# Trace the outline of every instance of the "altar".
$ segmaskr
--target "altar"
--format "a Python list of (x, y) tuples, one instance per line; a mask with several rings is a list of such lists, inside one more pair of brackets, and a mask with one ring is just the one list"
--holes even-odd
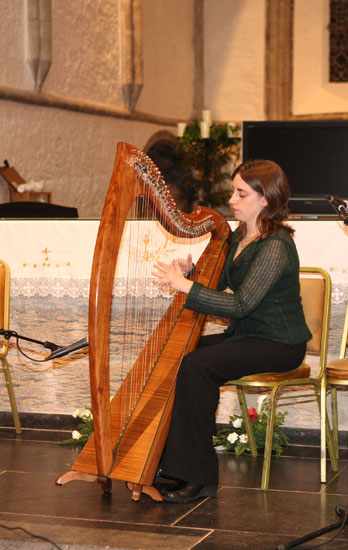
[[(96, 237), (100, 220), (0, 220), (2, 244), (0, 257), (10, 265), (11, 273), (11, 296), (54, 296), (87, 297), (89, 290), (89, 281)], [(348, 240), (348, 227), (339, 220), (291, 220), (291, 224), (295, 230), (295, 240), (302, 266), (318, 266), (327, 270), (330, 274), (333, 284), (333, 303), (343, 302), (347, 294), (348, 282), (348, 264), (347, 260)], [(129, 221), (127, 225), (125, 234), (122, 241), (122, 257), (117, 266), (115, 292), (121, 293), (120, 283), (124, 278), (129, 257), (149, 268), (143, 278), (152, 279), (151, 272), (153, 263), (158, 260), (168, 262), (179, 256), (185, 256), (189, 250), (196, 260), (208, 242), (208, 238), (200, 238), (191, 245), (166, 233), (161, 226), (154, 221)], [(136, 248), (132, 240), (132, 226), (135, 230)], [(237, 223), (231, 220), (230, 225), (233, 230)], [(147, 292), (144, 284), (143, 291)], [(139, 234), (141, 243), (139, 248)]]
[[(68, 345), (88, 335), (88, 305), (89, 281), (99, 220), (0, 220), (2, 240), (1, 258), (9, 264), (11, 272), (11, 329), (31, 338), (53, 342), (60, 346)], [(31, 347), (27, 342), (19, 343), (27, 357), (18, 350), (15, 341), (10, 340), (9, 362), (12, 374), (19, 413), (72, 414), (76, 408), (85, 408), (90, 402), (88, 359), (88, 348), (61, 359), (45, 361), (50, 351)], [(136, 297), (157, 298), (165, 308), (165, 302), (171, 298), (171, 291), (160, 286), (151, 274), (152, 265), (158, 260), (168, 262), (177, 257), (185, 257), (190, 250), (195, 261), (208, 242), (208, 238), (201, 238), (190, 246), (176, 238), (170, 236), (154, 221), (130, 222), (122, 242), (122, 253), (117, 265), (114, 286), (114, 296), (119, 299), (129, 293)], [(348, 229), (340, 220), (290, 220), (295, 230), (295, 238), (302, 266), (318, 266), (328, 270), (333, 282), (332, 313), (329, 347), (329, 359), (337, 358), (348, 291)], [(317, 429), (319, 421), (315, 403), (310, 403), (296, 417), (289, 412), (285, 425)], [(218, 413), (218, 422), (225, 423), (238, 406), (235, 392), (222, 392), (221, 403)], [(141, 281), (126, 282), (126, 265), (130, 262), (142, 263), (144, 275)], [(1, 411), (11, 411), (4, 380), (0, 379), (0, 395)], [(343, 429), (348, 430), (348, 411), (345, 394), (340, 401), (340, 418)], [(210, 325), (205, 329), (209, 331), (224, 330), (221, 326)], [(141, 244), (135, 245), (134, 232), (137, 237)], [(232, 228), (236, 227), (236, 222), (230, 221)]]

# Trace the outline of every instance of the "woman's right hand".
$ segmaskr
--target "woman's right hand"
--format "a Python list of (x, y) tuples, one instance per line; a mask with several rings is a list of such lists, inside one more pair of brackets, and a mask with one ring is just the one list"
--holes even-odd
[(152, 273), (158, 279), (162, 282), (167, 284), (174, 289), (188, 294), (193, 284), (193, 282), (188, 279), (186, 279), (182, 272), (182, 268), (179, 263), (179, 260), (173, 260), (172, 264), (166, 264), (160, 261), (153, 265), (154, 269)]

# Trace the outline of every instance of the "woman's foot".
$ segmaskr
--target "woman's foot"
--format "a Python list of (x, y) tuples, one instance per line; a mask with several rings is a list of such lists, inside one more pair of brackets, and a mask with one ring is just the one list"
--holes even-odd
[(181, 487), (174, 490), (162, 490), (161, 495), (162, 493), (163, 500), (167, 502), (182, 503), (192, 502), (201, 498), (207, 497), (211, 496), (216, 493), (217, 487), (215, 486), (203, 485), (187, 482)]

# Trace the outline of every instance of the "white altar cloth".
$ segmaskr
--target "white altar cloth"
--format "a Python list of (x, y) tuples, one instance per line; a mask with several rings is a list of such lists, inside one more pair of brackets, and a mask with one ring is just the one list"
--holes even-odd
[[(89, 291), (89, 284), (94, 248), (100, 220), (0, 220), (1, 238), (0, 258), (9, 264), (11, 272), (11, 292), (13, 296), (24, 295), (86, 297)], [(320, 266), (330, 273), (333, 284), (333, 303), (339, 303), (347, 299), (348, 279), (348, 228), (340, 220), (290, 220), (291, 225), (296, 229), (295, 240), (302, 266)], [(126, 271), (129, 261), (141, 263), (144, 268), (144, 284), (138, 288), (138, 292), (149, 292), (151, 296), (157, 290), (151, 287), (155, 283), (151, 275), (152, 264), (158, 260), (169, 262), (176, 257), (185, 257), (188, 251), (192, 252), (194, 260), (198, 258), (208, 242), (208, 238), (201, 238), (194, 244), (189, 246), (182, 241), (168, 234), (155, 221), (147, 222), (128, 222), (127, 231), (122, 241), (122, 253), (116, 269), (115, 293), (123, 294), (124, 290), (122, 282), (126, 276)], [(233, 230), (236, 226), (236, 222), (230, 221)]]

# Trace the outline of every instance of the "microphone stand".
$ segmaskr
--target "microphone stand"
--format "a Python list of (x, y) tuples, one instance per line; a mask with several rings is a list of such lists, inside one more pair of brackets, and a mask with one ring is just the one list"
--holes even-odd
[(345, 225), (348, 225), (348, 204), (342, 200), (335, 197), (331, 195), (326, 195), (325, 198), (329, 203), (333, 209), (343, 221)]
[(51, 342), (47, 341), (44, 342), (34, 339), (21, 335), (20, 335), (15, 331), (10, 330), (0, 329), (0, 335), (3, 335), (6, 340), (9, 340), (12, 336), (18, 338), (16, 339), (20, 339), (41, 345), (45, 348), (50, 349), (52, 352), (57, 350), (61, 348), (61, 346), (59, 346)]
[(274, 550), (289, 550), (298, 546), (303, 543), (318, 537), (324, 534), (332, 531), (339, 528), (339, 530), (334, 537), (315, 546), (316, 547), (309, 546), (303, 547), (303, 550), (312, 548), (316, 548), (331, 543), (338, 535), (342, 531), (344, 527), (348, 522), (348, 513), (346, 509), (338, 505), (335, 509), (336, 513), (340, 516), (345, 516), (340, 521), (330, 524), (316, 531), (312, 532), (286, 544), (281, 544), (277, 546)]
[[(3, 335), (6, 340), (9, 340), (12, 336), (16, 337), (18, 350), (28, 359), (37, 362), (43, 362), (51, 360), (57, 358), (63, 357), (81, 349), (81, 348), (88, 347), (88, 339), (84, 338), (67, 346), (60, 346), (48, 341), (43, 342), (35, 339), (20, 335), (15, 331), (10, 330), (0, 329), (0, 335)], [(51, 350), (51, 354), (43, 359), (36, 359), (28, 356), (20, 347), (18, 341), (20, 339), (41, 345), (44, 347)]]

